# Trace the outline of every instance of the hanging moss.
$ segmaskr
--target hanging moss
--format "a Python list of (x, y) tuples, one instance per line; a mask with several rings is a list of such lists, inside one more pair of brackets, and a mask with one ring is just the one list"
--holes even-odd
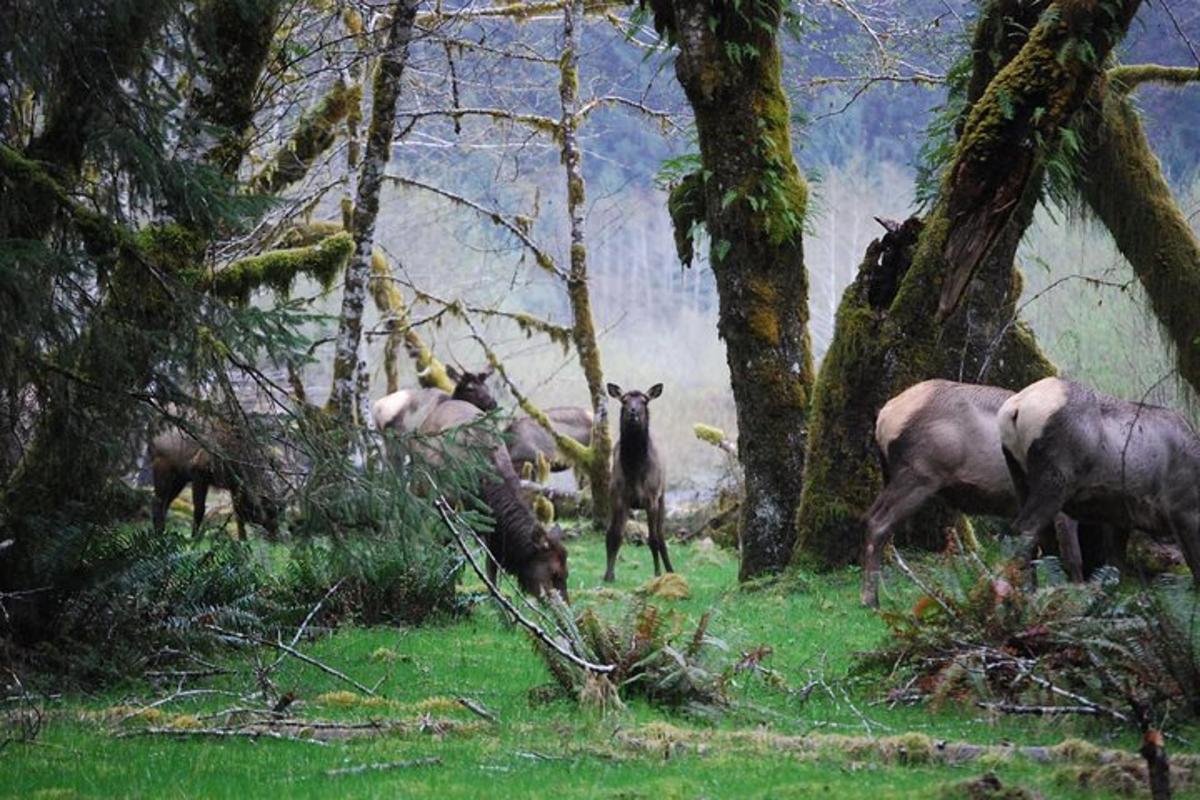
[(332, 145), (336, 137), (336, 127), (360, 106), (362, 95), (361, 85), (352, 85), (339, 81), (312, 110), (302, 116), (292, 137), (277, 152), (269, 164), (252, 180), (251, 185), (256, 192), (267, 194), (275, 194), (303, 178), (317, 158)]
[(396, 359), (402, 341), (416, 368), (418, 380), (422, 387), (441, 389), (451, 394), (456, 386), (449, 376), (444, 364), (436, 358), (419, 335), (409, 323), (407, 307), (403, 294), (394, 280), (386, 258), (381, 248), (373, 248), (370, 263), (371, 276), (368, 282), (368, 288), (378, 311), (389, 321), (389, 335), (385, 350), (385, 369), (389, 394), (399, 389), (399, 371)]
[(281, 296), (288, 293), (297, 277), (304, 275), (315, 279), (326, 289), (331, 288), (335, 279), (354, 251), (354, 240), (348, 233), (339, 233), (311, 247), (276, 250), (239, 260), (216, 272), (209, 281), (213, 292), (224, 299), (241, 304), (248, 303), (251, 295), (258, 288), (269, 287)]
[(703, 223), (704, 215), (703, 178), (698, 170), (684, 176), (669, 192), (667, 206), (672, 223), (675, 246), (678, 258), (685, 267), (690, 267), (694, 257), (693, 231), (696, 225)]

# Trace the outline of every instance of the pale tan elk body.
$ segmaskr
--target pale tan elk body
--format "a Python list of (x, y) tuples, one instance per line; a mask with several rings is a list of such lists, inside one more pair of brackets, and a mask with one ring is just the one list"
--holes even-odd
[[(535, 475), (540, 461), (544, 461), (552, 472), (559, 472), (572, 468), (572, 463), (558, 448), (553, 437), (540, 423), (529, 417), (522, 417), (513, 421), (506, 429), (507, 447), (515, 469), (520, 476)], [(593, 414), (585, 408), (573, 406), (549, 407), (544, 412), (557, 432), (574, 440), (585, 447), (590, 447), (593, 423)]]
[(154, 498), (152, 516), (154, 530), (160, 534), (164, 529), (167, 508), (188, 484), (192, 484), (193, 506), (193, 535), (198, 534), (206, 509), (207, 492), (210, 487), (230, 490), (239, 537), (244, 539), (244, 522), (261, 524), (271, 536), (277, 535), (280, 510), (280, 493), (273, 489), (264, 465), (237, 445), (236, 437), (207, 430), (215, 445), (212, 451), (178, 427), (173, 426), (154, 437), (148, 448), (154, 487)]
[(418, 432), (423, 438), (416, 447), (420, 456), (435, 464), (466, 457), (469, 448), (477, 448), (488, 455), (489, 468), (481, 479), (479, 494), (495, 524), (492, 530), (480, 532), (491, 554), (487, 569), (490, 578), (494, 581), (499, 567), (514, 575), (523, 589), (536, 597), (555, 589), (566, 601), (568, 571), (566, 550), (561, 541), (561, 533), (555, 528), (548, 532), (537, 520), (520, 490), (520, 483), (504, 444), (496, 434), (471, 426), (483, 416), (481, 410), (466, 401), (450, 400), (437, 405), (424, 420)]
[(1060, 510), (1083, 522), (1096, 522), (1175, 537), (1195, 580), (1200, 584), (1200, 437), (1179, 414), (1164, 408), (1116, 399), (1074, 382), (1049, 377), (1030, 385), (1006, 401), (996, 415), (1005, 458), (1021, 501), (1014, 527), (1022, 539), (1022, 555), (1027, 561), (1038, 529)]
[[(875, 436), (884, 473), (884, 486), (866, 516), (867, 538), (864, 546), (863, 604), (877, 606), (881, 556), (895, 529), (936, 495), (962, 513), (1012, 517), (1017, 511), (1017, 497), (1003, 454), (995, 414), (1014, 393), (1001, 388), (934, 379), (918, 383), (889, 400), (877, 415)], [(1057, 534), (1063, 561), (1075, 579), (1081, 579), (1080, 558), (1072, 520), (1050, 516), (1054, 528), (1043, 531), (1045, 537)]]
[(673, 572), (663, 532), (665, 512), (665, 472), (663, 463), (650, 432), (649, 402), (662, 394), (662, 384), (655, 384), (645, 393), (638, 391), (622, 392), (619, 386), (609, 383), (607, 387), (608, 395), (621, 401), (620, 434), (614, 454), (610, 492), (612, 514), (606, 537), (607, 564), (604, 581), (615, 581), (614, 569), (630, 510), (645, 509), (647, 516), (649, 546), (653, 559), (655, 576), (660, 575), (660, 561), (667, 572)]
[(424, 388), (402, 389), (378, 399), (372, 406), (372, 415), (377, 429), (381, 431), (390, 430), (397, 433), (412, 433), (417, 431), (433, 409), (451, 399), (466, 401), (484, 411), (494, 410), (498, 405), (487, 387), (486, 382), (492, 373), (492, 368), (476, 373), (456, 370), (448, 366), (447, 373), (455, 383), (455, 389), (452, 395), (438, 388)]

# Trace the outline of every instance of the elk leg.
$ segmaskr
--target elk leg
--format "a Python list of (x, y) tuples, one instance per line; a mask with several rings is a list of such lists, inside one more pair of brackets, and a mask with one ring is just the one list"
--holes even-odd
[(670, 560), (663, 530), (665, 518), (665, 501), (661, 495), (655, 504), (656, 512), (655, 517), (651, 526), (652, 541), (656, 543), (662, 558), (664, 568), (667, 573), (674, 572)]
[(622, 543), (624, 530), (628, 515), (628, 509), (623, 501), (617, 500), (613, 505), (612, 514), (606, 537), (607, 566), (603, 581), (610, 582), (615, 581), (614, 569), (617, 556)]
[[(1030, 567), (1039, 532), (1044, 527), (1054, 524), (1055, 517), (1061, 510), (1066, 498), (1066, 479), (1058, 469), (1048, 465), (1028, 477), (1029, 492), (1022, 502), (1020, 511), (1012, 526), (1019, 536), (1018, 557), (1032, 584), (1036, 586), (1036, 576)], [(1074, 550), (1078, 553), (1077, 538)]]
[(1086, 529), (1065, 514), (1059, 513), (1054, 516), (1053, 527), (1058, 546), (1059, 558), (1064, 570), (1072, 582), (1078, 583), (1084, 581), (1084, 567), (1080, 539), (1081, 534), (1091, 536)]
[(1187, 564), (1193, 576), (1193, 581), (1196, 587), (1200, 590), (1200, 515), (1194, 512), (1172, 514), (1170, 521), (1170, 526), (1172, 533), (1180, 546)]
[(209, 486), (207, 482), (201, 479), (197, 479), (192, 482), (193, 505), (193, 523), (192, 532), (193, 538), (198, 538), (205, 515), (206, 507), (206, 499)]
[(152, 519), (153, 529), (156, 534), (163, 534), (165, 527), (166, 512), (171, 503), (182, 491), (187, 484), (187, 480), (168, 470), (166, 475), (155, 475), (154, 482), (154, 500), (152, 510)]
[(911, 470), (901, 470), (877, 497), (867, 514), (867, 540), (864, 548), (862, 602), (866, 607), (877, 607), (882, 553), (892, 536), (895, 527), (914, 514), (934, 492), (934, 484)]

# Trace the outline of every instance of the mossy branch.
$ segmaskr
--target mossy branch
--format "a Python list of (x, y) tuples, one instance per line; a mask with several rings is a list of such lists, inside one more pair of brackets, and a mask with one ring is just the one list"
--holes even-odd
[(355, 250), (353, 236), (344, 232), (331, 236), (312, 246), (274, 250), (233, 262), (201, 282), (201, 286), (228, 301), (244, 305), (256, 289), (267, 286), (278, 294), (287, 295), (298, 276), (307, 276), (317, 280), (327, 291), (330, 287)]
[(1200, 67), (1177, 67), (1154, 64), (1116, 66), (1108, 70), (1107, 75), (1111, 89), (1118, 94), (1127, 94), (1145, 83), (1152, 83), (1177, 86), (1200, 81)]
[(718, 428), (702, 423), (694, 423), (693, 428), (694, 435), (700, 440), (717, 447), (729, 455), (736, 457), (737, 453), (736, 447), (727, 437), (724, 431)]
[(557, 264), (553, 257), (538, 245), (530, 235), (528, 220), (523, 217), (508, 217), (497, 211), (489, 209), (458, 194), (415, 179), (393, 175), (386, 175), (387, 179), (399, 185), (431, 192), (448, 200), (455, 204), (468, 208), (485, 217), (514, 236), (533, 256), (538, 266), (547, 272), (566, 282), (568, 276)]
[(316, 107), (302, 116), (291, 138), (282, 146), (271, 160), (251, 181), (251, 186), (254, 191), (265, 194), (275, 194), (304, 178), (316, 159), (332, 145), (336, 137), (336, 127), (361, 103), (362, 90), (360, 85), (338, 81), (319, 102)]
[(377, 308), (385, 318), (388, 331), (388, 342), (385, 348), (385, 366), (388, 393), (399, 390), (399, 377), (395, 361), (400, 341), (404, 342), (407, 352), (417, 368), (418, 380), (423, 387), (441, 389), (451, 394), (455, 387), (443, 362), (436, 358), (411, 324), (405, 299), (391, 272), (387, 259), (377, 246), (373, 250), (370, 264), (371, 272), (368, 287)]
[[(1021, 199), (1049, 147), (1058, 139), (1061, 129), (1081, 107), (1100, 65), (1125, 32), (1141, 0), (1116, 0), (1115, 5), (1055, 3), (1056, 13), (1044, 13), (1018, 54), (995, 75), (978, 101), (970, 109), (946, 181), (943, 204), (948, 223), (944, 231), (932, 225), (925, 238), (935, 231), (944, 232), (942, 254), (947, 266), (937, 310), (937, 321), (944, 321), (956, 309), (974, 273), (1021, 204)], [(1016, 148), (1014, 142), (1029, 142)]]

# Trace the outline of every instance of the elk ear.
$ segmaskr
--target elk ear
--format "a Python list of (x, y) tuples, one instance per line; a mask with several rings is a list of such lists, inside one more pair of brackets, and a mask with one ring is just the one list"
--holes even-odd
[(453, 366), (447, 365), (445, 369), (446, 373), (450, 380), (456, 383), (460, 382), (464, 376)]
[(663, 383), (659, 383), (652, 386), (648, 391), (648, 398), (653, 399), (658, 398), (662, 394), (663, 388)]
[(491, 377), (494, 373), (495, 365), (489, 363), (486, 369), (477, 374), (481, 382), (485, 381)]
[(620, 399), (623, 393), (620, 387), (614, 383), (607, 383), (607, 391), (610, 397), (617, 399)]

